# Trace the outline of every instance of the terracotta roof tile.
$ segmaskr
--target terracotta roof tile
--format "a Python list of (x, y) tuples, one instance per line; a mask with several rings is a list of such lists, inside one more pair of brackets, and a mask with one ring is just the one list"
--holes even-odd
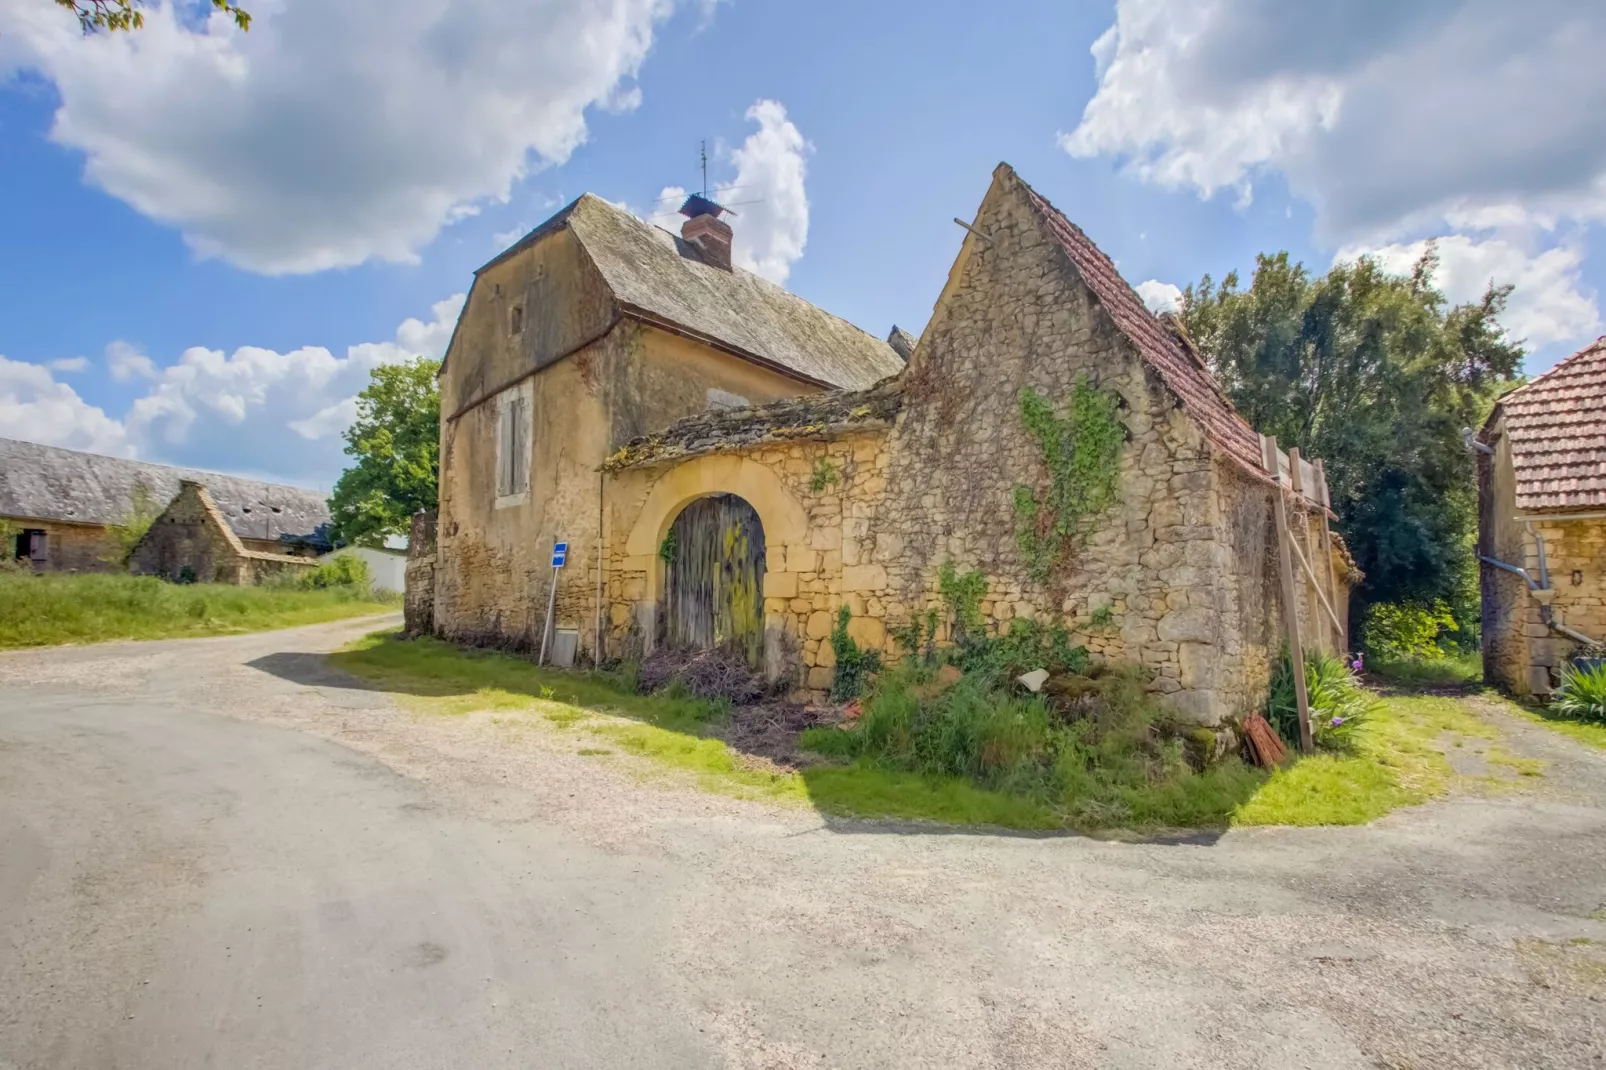
[(1025, 182), (1021, 183), (1091, 291), (1118, 327), (1135, 345), (1143, 359), (1157, 371), (1168, 388), (1177, 396), (1214, 445), (1254, 474), (1264, 476), (1260, 440), (1256, 431), (1239, 415), (1196, 353), (1163, 325), (1089, 237)]
[(1511, 447), (1516, 481), (1516, 506), (1523, 511), (1606, 507), (1606, 335), (1538, 378), (1500, 399), (1495, 415), (1503, 413)]

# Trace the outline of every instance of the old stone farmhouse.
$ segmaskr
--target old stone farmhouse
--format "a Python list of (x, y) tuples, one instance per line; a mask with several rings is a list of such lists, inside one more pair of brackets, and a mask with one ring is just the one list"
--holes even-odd
[[(896, 330), (886, 345), (729, 264), (729, 231), (712, 205), (692, 203), (680, 239), (587, 196), (479, 272), (443, 369), (442, 479), (437, 552), (418, 566), (435, 569), (434, 629), (452, 637), (534, 645), (548, 601), (552, 539), (568, 538), (577, 554), (559, 577), (557, 618), (589, 655), (619, 653), (632, 643), (733, 644), (804, 689), (822, 691), (834, 670), (828, 633), (839, 605), (851, 609), (850, 634), (863, 646), (894, 654), (891, 632), (936, 605), (939, 568), (981, 569), (989, 585), (981, 609), (993, 628), (1019, 617), (1066, 624), (1095, 652), (1145, 664), (1173, 705), (1208, 724), (1260, 703), (1291, 609), (1309, 645), (1340, 650), (1353, 565), (1326, 528), (1319, 468), (1274, 451), (1235, 413), (1178, 327), (1154, 317), (1091, 241), (1006, 166), (1001, 165), (963, 241), (925, 333), (917, 341)], [(1023, 413), (1023, 392), (1060, 415), (1080, 389), (1107, 400), (1117, 415), (1113, 499), (1086, 523), (1067, 554), (1043, 553), (1055, 473)], [(1279, 582), (1273, 501), (1282, 492), (1301, 569), (1287, 607)]]
[(7, 553), (30, 561), (37, 571), (118, 571), (124, 567), (112, 554), (107, 528), (126, 519), (140, 493), (162, 511), (131, 563), (136, 571), (222, 582), (251, 582), (264, 568), (305, 566), (312, 554), (329, 549), (326, 527), (330, 516), (322, 494), (304, 489), (0, 438), (0, 516), (19, 532)]
[(1479, 544), (1485, 678), (1519, 695), (1548, 695), (1567, 660), (1585, 647), (1598, 647), (1606, 638), (1606, 340), (1606, 336), (1500, 400), (1478, 435)]

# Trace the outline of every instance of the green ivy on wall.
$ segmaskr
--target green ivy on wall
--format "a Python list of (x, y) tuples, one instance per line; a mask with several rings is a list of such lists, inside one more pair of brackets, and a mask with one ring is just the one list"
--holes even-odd
[(1018, 399), (1022, 423), (1039, 445), (1049, 474), (1048, 485), (1040, 494), (1024, 484), (1015, 485), (1013, 495), (1016, 540), (1032, 577), (1043, 583), (1066, 555), (1087, 520), (1101, 513), (1114, 499), (1118, 488), (1120, 459), (1127, 433), (1120, 417), (1121, 400), (1117, 392), (1092, 385), (1085, 374), (1077, 377), (1065, 416), (1058, 415), (1049, 401), (1030, 387), (1023, 388)]

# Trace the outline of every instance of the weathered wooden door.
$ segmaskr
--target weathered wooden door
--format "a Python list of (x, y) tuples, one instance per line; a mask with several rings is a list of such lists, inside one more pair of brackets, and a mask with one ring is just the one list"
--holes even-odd
[(661, 551), (666, 563), (664, 638), (669, 645), (697, 649), (719, 647), (741, 654), (755, 669), (763, 665), (763, 579), (766, 559), (763, 528), (757, 513), (744, 499), (734, 495), (715, 495), (690, 502), (673, 523)]

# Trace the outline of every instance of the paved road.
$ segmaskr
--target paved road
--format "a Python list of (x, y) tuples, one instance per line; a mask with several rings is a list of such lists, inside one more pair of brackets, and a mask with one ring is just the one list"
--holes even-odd
[(641, 780), (628, 766), (578, 754), (573, 737), (537, 719), (491, 715), (448, 718), (413, 713), (329, 670), (320, 656), (366, 627), (352, 623), (244, 637), (0, 655), (0, 1068), (700, 1067), (705, 1066), (1273, 1067), (1606, 1066), (1606, 947), (1606, 892), (1606, 756), (1507, 718), (1513, 748), (1551, 763), (1534, 791), (1463, 796), (1358, 829), (1254, 830), (1174, 845), (966, 834), (837, 821)]

